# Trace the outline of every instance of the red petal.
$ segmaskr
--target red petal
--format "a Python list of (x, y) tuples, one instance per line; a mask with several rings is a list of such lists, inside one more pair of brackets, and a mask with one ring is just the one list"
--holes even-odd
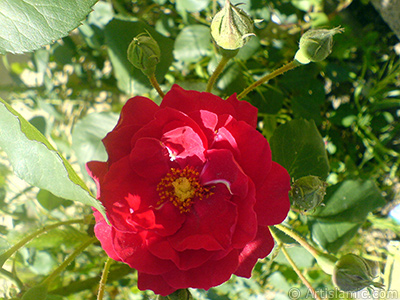
[[(126, 157), (111, 165), (110, 169), (104, 178), (102, 183), (100, 200), (105, 207), (110, 221), (117, 229), (124, 231), (136, 231), (137, 229), (134, 225), (137, 220), (135, 220), (135, 214), (140, 213), (144, 213), (156, 206), (157, 202), (159, 201), (159, 197), (156, 191), (156, 184), (151, 184), (146, 180), (136, 174), (130, 167), (129, 157)], [(150, 213), (146, 213), (146, 221), (142, 220), (140, 225), (146, 228), (155, 223), (154, 214)]]
[(104, 162), (96, 161), (91, 161), (86, 164), (86, 169), (89, 175), (89, 176), (93, 178), (96, 184), (97, 189), (97, 193), (96, 198), (100, 198), (101, 188), (101, 183), (108, 170), (108, 163)]
[(209, 111), (203, 110), (199, 110), (201, 111), (195, 111), (190, 113), (189, 116), (199, 125), (203, 132), (206, 136), (208, 141), (208, 144), (211, 145), (214, 141), (215, 134), (216, 128), (218, 124), (218, 116), (214, 113)]
[(119, 129), (122, 127), (134, 125), (138, 125), (142, 126), (154, 119), (154, 115), (159, 108), (159, 106), (149, 99), (145, 97), (140, 96), (136, 96), (128, 100), (121, 110), (121, 114), (118, 122), (115, 129)]
[(161, 275), (152, 275), (140, 272), (138, 272), (138, 288), (143, 291), (146, 290), (151, 290), (156, 294), (158, 294), (162, 296), (167, 296), (171, 294), (177, 290), (178, 289), (174, 288), (167, 284), (167, 283)]
[(268, 143), (264, 136), (256, 130), (245, 123), (234, 120), (230, 120), (225, 126), (219, 129), (216, 135), (216, 141), (212, 148), (224, 149), (231, 149), (238, 163), (243, 169), (244, 173), (252, 179), (257, 189), (262, 183), (264, 183), (270, 169), (272, 160), (271, 155), (271, 151)]
[(250, 278), (252, 270), (257, 262), (258, 258), (265, 258), (272, 250), (274, 246), (274, 241), (268, 228), (259, 226), (256, 238), (251, 242), (246, 245), (241, 252), (239, 256), (239, 265), (238, 269), (234, 273), (235, 275), (243, 277)]
[[(204, 160), (202, 148), (206, 150), (208, 142), (206, 137), (197, 123), (189, 117), (183, 113), (174, 109), (166, 108), (157, 112), (156, 119), (148, 124), (135, 134), (131, 141), (131, 147), (133, 148), (138, 140), (142, 138), (154, 138), (160, 140), (165, 143), (169, 143), (167, 146), (170, 151), (170, 155), (171, 161), (177, 160), (181, 167), (185, 167), (188, 163), (184, 158), (189, 158), (189, 164), (193, 165), (198, 164)], [(186, 134), (182, 139), (178, 139), (177, 131), (186, 132)], [(200, 150), (193, 147), (194, 145), (202, 147)], [(189, 152), (184, 152), (187, 147)], [(190, 160), (192, 156), (195, 160)]]
[(224, 199), (230, 198), (224, 187), (220, 185), (215, 188), (215, 193), (206, 199), (198, 200), (193, 206), (191, 212), (187, 214), (186, 220), (181, 229), (175, 234), (169, 238), (172, 247), (179, 251), (183, 251), (189, 249), (203, 249), (212, 251), (216, 250), (227, 249), (231, 244), (231, 240), (237, 217), (236, 205)]
[(135, 146), (130, 155), (130, 163), (132, 168), (134, 172), (152, 182), (158, 183), (162, 177), (166, 175), (170, 169), (168, 152), (158, 139), (151, 138), (141, 138), (136, 142)]
[(136, 234), (123, 232), (117, 230), (113, 230), (112, 239), (115, 251), (123, 262), (127, 263), (131, 267), (146, 273), (156, 275), (164, 273), (175, 267), (172, 262), (168, 260), (162, 260), (150, 253), (146, 245), (146, 241), (148, 233), (144, 231)]
[(105, 146), (109, 157), (109, 162), (112, 163), (122, 158), (130, 153), (130, 138), (141, 128), (155, 118), (154, 115), (159, 108), (152, 100), (144, 97), (137, 96), (128, 100), (122, 109), (119, 120), (116, 126), (103, 140)]
[(183, 89), (177, 85), (173, 85), (171, 89), (165, 96), (160, 106), (162, 108), (169, 107), (174, 108), (187, 114), (196, 111), (205, 110), (216, 113), (218, 115), (229, 114), (235, 117), (236, 113), (234, 108), (231, 103), (222, 99), (221, 98), (210, 93), (202, 92), (195, 91), (191, 90), (188, 91)]
[(186, 270), (194, 268), (200, 266), (208, 260), (214, 255), (214, 251), (200, 250), (187, 250), (180, 252), (177, 251), (172, 247), (170, 242), (166, 240), (160, 240), (156, 241), (148, 240), (148, 248), (150, 252), (159, 258), (162, 259), (172, 260), (179, 270)]
[(206, 154), (207, 161), (200, 175), (200, 180), (203, 185), (211, 185), (221, 183), (225, 185), (232, 195), (236, 195), (240, 197), (246, 197), (248, 192), (248, 177), (243, 172), (241, 168), (237, 163), (232, 155), (231, 151), (224, 149), (210, 149)]
[(205, 161), (204, 154), (205, 148), (202, 140), (199, 136), (191, 127), (187, 126), (183, 126), (179, 127), (176, 127), (164, 133), (161, 140), (168, 149), (173, 156), (172, 160), (186, 160), (191, 157), (198, 158), (200, 163)]
[(128, 126), (122, 127), (118, 129), (114, 129), (113, 131), (109, 132), (103, 140), (104, 145), (108, 154), (108, 163), (111, 164), (117, 161), (126, 156), (128, 156), (132, 148), (130, 141), (132, 137), (142, 126), (131, 125), (133, 126)]
[(239, 101), (236, 96), (236, 94), (232, 94), (226, 101), (230, 103), (234, 108), (236, 112), (236, 114), (235, 119), (239, 121), (243, 121), (250, 125), (251, 127), (256, 128), (257, 126), (258, 109), (246, 101)]
[(271, 169), (263, 185), (256, 191), (257, 199), (255, 210), (257, 214), (259, 225), (268, 226), (281, 223), (286, 217), (290, 208), (290, 203), (288, 195), (290, 188), (290, 176), (284, 168), (273, 161)]
[(96, 222), (94, 229), (95, 234), (97, 238), (100, 242), (102, 247), (109, 257), (117, 261), (121, 261), (120, 257), (117, 254), (114, 249), (114, 247), (112, 241), (112, 233), (111, 235), (112, 228), (111, 226), (107, 224), (107, 223), (103, 217), (100, 212), (95, 209), (94, 210), (94, 214)]
[(234, 235), (232, 241), (232, 246), (237, 249), (243, 248), (246, 244), (254, 239), (256, 235), (258, 225), (257, 220), (257, 216), (254, 210), (254, 205), (256, 201), (255, 196), (255, 192), (254, 183), (250, 182), (249, 192), (246, 198), (236, 197), (232, 197), (232, 201), (237, 205), (238, 217)]
[(238, 250), (232, 250), (229, 254), (218, 260), (210, 260), (201, 266), (199, 267), (184, 271), (178, 269), (174, 269), (162, 275), (162, 276), (167, 283), (177, 289), (183, 289), (188, 287), (205, 289), (205, 290), (223, 283), (229, 279), (238, 266)]

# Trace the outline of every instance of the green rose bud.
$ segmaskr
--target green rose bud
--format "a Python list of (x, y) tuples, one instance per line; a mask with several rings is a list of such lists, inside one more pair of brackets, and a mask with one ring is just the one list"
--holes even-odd
[(329, 30), (327, 29), (312, 29), (303, 34), (300, 40), (300, 45), (298, 50), (295, 56), (295, 60), (303, 64), (307, 64), (310, 62), (316, 62), (324, 60), (332, 51), (333, 41), (333, 36), (338, 33), (342, 33), (345, 29), (338, 27)]
[(216, 44), (223, 49), (232, 51), (242, 48), (248, 41), (250, 36), (254, 35), (253, 30), (253, 21), (250, 16), (245, 13), (244, 11), (237, 7), (232, 5), (229, 0), (227, 0), (224, 8), (215, 15), (211, 24), (211, 34)]
[(383, 285), (372, 280), (376, 277), (378, 266), (374, 263), (354, 254), (346, 254), (337, 261), (333, 271), (332, 278), (333, 283), (341, 290), (347, 292), (355, 292), (360, 290), (366, 287), (374, 286), (382, 289)]
[(149, 77), (155, 73), (156, 66), (160, 61), (160, 56), (161, 54), (160, 49), (157, 43), (148, 32), (137, 35), (132, 41), (129, 46), (127, 51), (128, 59), (136, 68), (140, 69), (143, 73)]
[(298, 179), (293, 183), (290, 192), (289, 190), (289, 195), (292, 207), (305, 212), (311, 209), (318, 207), (322, 202), (326, 193), (326, 188), (327, 184), (316, 176), (310, 175)]
[(192, 300), (194, 299), (189, 290), (187, 289), (180, 289), (167, 296), (162, 296), (158, 295), (157, 300)]

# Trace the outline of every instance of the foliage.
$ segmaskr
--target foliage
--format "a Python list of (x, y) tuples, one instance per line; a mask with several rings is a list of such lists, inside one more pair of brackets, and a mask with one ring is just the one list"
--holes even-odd
[[(102, 209), (94, 197), (95, 187), (83, 168), (87, 161), (107, 159), (101, 140), (114, 126), (123, 103), (134, 95), (148, 96), (158, 104), (161, 100), (144, 74), (129, 63), (126, 53), (131, 39), (147, 30), (160, 46), (161, 56), (155, 75), (164, 92), (176, 83), (187, 89), (205, 91), (208, 80), (221, 58), (211, 39), (209, 27), (212, 17), (224, 2), (207, 0), (102, 1), (77, 1), (65, 0), (49, 1), (5, 0), (0, 5), (0, 52), (26, 52), (27, 62), (16, 62), (10, 53), (1, 57), (12, 82), (0, 85), (1, 100), (0, 107), (0, 249), (1, 275), (5, 280), (0, 289), (0, 297), (20, 299), (26, 291), (33, 294), (38, 290), (49, 300), (72, 299), (95, 299), (106, 255), (97, 242), (85, 249), (44, 290), (41, 284), (70, 255), (93, 236), (93, 222), (89, 205)], [(230, 60), (211, 91), (224, 98), (241, 91), (255, 81), (293, 59), (301, 34), (309, 28), (342, 26), (346, 32), (334, 36), (333, 52), (323, 61), (298, 67), (253, 90), (244, 99), (258, 108), (259, 129), (270, 141), (273, 159), (285, 167), (294, 180), (307, 175), (317, 175), (328, 183), (323, 206), (303, 214), (291, 211), (285, 223), (322, 250), (339, 257), (350, 252), (380, 262), (382, 271), (387, 260), (394, 264), (392, 255), (386, 246), (400, 237), (400, 230), (386, 215), (399, 200), (400, 130), (400, 65), (398, 40), (370, 5), (359, 1), (287, 1), (245, 0), (240, 7), (254, 19), (265, 20), (254, 24), (256, 37), (251, 37), (235, 58)], [(194, 297), (200, 299), (291, 299), (294, 286), (305, 299), (310, 294), (277, 246), (276, 252), (257, 264), (251, 279), (233, 277), (224, 284), (206, 291), (191, 291)], [(334, 289), (330, 276), (323, 272), (304, 248), (278, 230), (273, 231), (281, 243), (293, 245), (288, 252), (313, 287), (323, 294)], [(155, 294), (137, 290), (135, 271), (120, 262), (110, 266), (106, 291), (111, 299), (149, 299)], [(46, 226), (55, 227), (34, 239), (9, 258), (3, 254), (26, 236)], [(77, 219), (76, 223), (55, 225), (59, 222)], [(396, 287), (393, 281), (384, 284)], [(12, 171), (27, 182), (19, 180)]]

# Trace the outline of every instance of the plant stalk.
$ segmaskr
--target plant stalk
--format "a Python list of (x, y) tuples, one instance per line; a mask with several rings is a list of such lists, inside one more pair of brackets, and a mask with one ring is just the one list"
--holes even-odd
[(292, 267), (303, 283), (309, 290), (314, 298), (314, 299), (318, 300), (322, 300), (316, 292), (315, 290), (310, 283), (304, 276), (293, 260), (288, 253), (282, 241), (276, 235), (272, 230), (271, 233), (272, 234), (274, 239), (278, 242), (278, 245), (282, 251), (284, 255)]
[(96, 237), (92, 237), (79, 246), (75, 251), (68, 256), (63, 263), (52, 272), (40, 285), (49, 286), (52, 281), (72, 262), (75, 258), (89, 246), (94, 243), (97, 239)]
[(295, 240), (309, 252), (316, 260), (321, 269), (327, 274), (332, 275), (334, 270), (337, 259), (336, 257), (330, 254), (322, 252), (322, 251), (317, 249), (309, 244), (306, 240), (297, 233), (291, 229), (283, 225), (279, 224), (273, 226), (286, 234)]
[(53, 224), (45, 226), (34, 232), (30, 234), (21, 240), (4, 253), (0, 255), (0, 267), (2, 267), (5, 262), (9, 258), (16, 252), (25, 245), (35, 238), (44, 233), (48, 231), (63, 225), (68, 225), (72, 224), (85, 223), (85, 219), (73, 219), (75, 220), (71, 220), (60, 222)]
[(230, 59), (230, 57), (227, 57), (223, 55), (221, 60), (218, 65), (214, 71), (212, 75), (209, 79), (208, 84), (207, 82), (206, 92), (211, 92), (214, 85), (218, 77), (222, 72), (226, 65)]
[(104, 267), (100, 282), (99, 283), (99, 288), (97, 298), (97, 300), (102, 300), (104, 296), (104, 293), (106, 284), (108, 277), (110, 267), (113, 262), (113, 260), (112, 259), (108, 257)]
[(240, 100), (244, 97), (250, 92), (262, 84), (267, 82), (272, 79), (284, 73), (297, 67), (301, 65), (300, 63), (295, 60), (294, 60), (289, 63), (264, 76), (263, 77), (252, 84), (240, 93), (237, 98)]
[(156, 78), (154, 73), (150, 76), (148, 76), (149, 80), (152, 85), (156, 90), (162, 99), (165, 95), (163, 91), (162, 91), (160, 86)]

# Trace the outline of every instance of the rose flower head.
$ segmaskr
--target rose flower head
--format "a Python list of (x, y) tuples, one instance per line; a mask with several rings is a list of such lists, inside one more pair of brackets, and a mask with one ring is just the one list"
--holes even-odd
[(105, 207), (110, 226), (98, 211), (94, 212), (96, 220), (95, 233), (105, 251), (112, 259), (126, 263), (138, 271), (138, 287), (142, 290), (149, 289), (163, 296), (188, 287), (206, 289), (219, 285), (228, 280), (232, 274), (249, 278), (258, 259), (266, 257), (275, 245), (267, 226), (280, 223), (286, 218), (290, 205), (288, 194), (291, 179), (283, 167), (272, 161), (270, 147), (263, 135), (256, 130), (257, 109), (245, 101), (238, 101), (235, 94), (224, 100), (212, 94), (185, 90), (174, 84), (159, 106), (148, 98), (137, 96), (129, 100), (123, 108), (117, 125), (103, 140), (108, 156), (108, 162), (91, 161), (87, 165), (88, 172), (97, 184), (98, 192), (97, 197)]

